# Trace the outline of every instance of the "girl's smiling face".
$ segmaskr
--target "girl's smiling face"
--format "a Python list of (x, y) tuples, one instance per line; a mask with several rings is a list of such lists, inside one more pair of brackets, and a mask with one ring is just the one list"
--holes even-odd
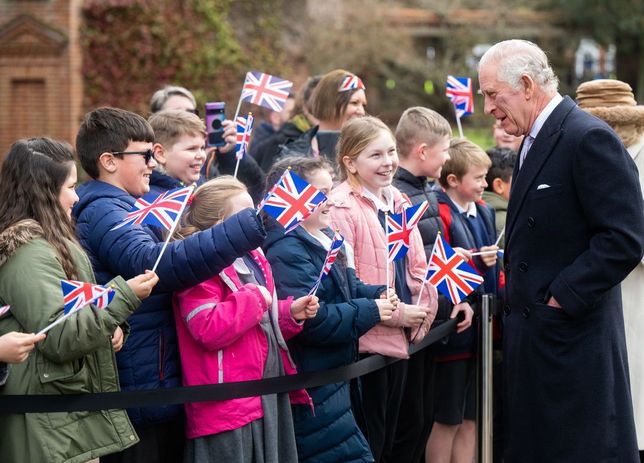
[(355, 176), (362, 186), (378, 197), (381, 197), (382, 189), (391, 185), (394, 175), (399, 163), (395, 142), (390, 132), (385, 130), (380, 130), (379, 134), (354, 160), (346, 156), (342, 159), (348, 171)]

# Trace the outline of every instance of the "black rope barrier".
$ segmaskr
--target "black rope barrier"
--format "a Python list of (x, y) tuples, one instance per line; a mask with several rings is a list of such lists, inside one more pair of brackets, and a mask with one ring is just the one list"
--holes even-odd
[[(310, 388), (350, 380), (378, 370), (401, 359), (376, 354), (351, 364), (331, 369), (256, 380), (196, 386), (143, 390), (79, 394), (0, 395), (0, 414), (87, 411), (168, 405), (208, 401), (217, 401), (287, 392), (304, 388)], [(409, 353), (413, 354), (449, 335), (462, 318), (457, 318), (435, 325), (420, 343), (410, 346)]]

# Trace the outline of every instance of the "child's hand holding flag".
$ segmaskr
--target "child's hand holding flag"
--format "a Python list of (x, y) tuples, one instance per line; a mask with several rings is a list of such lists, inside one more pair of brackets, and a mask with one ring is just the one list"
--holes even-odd
[(302, 321), (306, 319), (315, 317), (319, 308), (319, 300), (317, 296), (313, 295), (307, 295), (297, 299), (292, 303), (291, 308), (291, 313), (293, 318), (298, 321)]

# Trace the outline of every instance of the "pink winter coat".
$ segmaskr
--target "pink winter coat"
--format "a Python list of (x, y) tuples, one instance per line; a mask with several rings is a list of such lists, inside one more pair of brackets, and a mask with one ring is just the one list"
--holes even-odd
[[(386, 279), (386, 261), (387, 249), (385, 233), (379, 221), (376, 207), (372, 200), (362, 195), (362, 188), (345, 181), (336, 187), (329, 195), (334, 202), (331, 212), (333, 226), (338, 227), (345, 240), (354, 248), (356, 273), (360, 280), (369, 284), (383, 284)], [(405, 308), (402, 303), (394, 313), (392, 319), (378, 324), (359, 339), (359, 351), (366, 353), (376, 353), (399, 358), (408, 358), (408, 348), (409, 342), (401, 323)], [(416, 227), (410, 235), (410, 248), (407, 254), (407, 283), (412, 295), (412, 301), (416, 302), (426, 271), (426, 257), (420, 233)], [(417, 334), (413, 331), (412, 336), (416, 342), (420, 341), (428, 331), (437, 311), (437, 292), (431, 285), (425, 284), (420, 305), (429, 306), (433, 311), (426, 322), (422, 324)], [(395, 212), (399, 213), (403, 208), (411, 206), (411, 202), (397, 189), (391, 185), (390, 191), (393, 195)], [(393, 288), (394, 265), (389, 263), (389, 286)]]
[[(242, 285), (233, 266), (229, 266), (217, 276), (191, 288), (175, 293), (173, 303), (182, 365), (183, 385), (188, 386), (262, 379), (268, 352), (268, 341), (259, 323), (267, 309), (264, 298), (257, 286), (253, 284)], [(260, 396), (223, 401), (201, 402), (186, 404), (186, 434), (189, 439), (239, 428), (264, 416)], [(292, 318), (290, 310), (292, 298), (275, 302), (270, 310), (273, 317), (277, 318), (281, 333), (276, 333), (281, 349), (283, 363), (287, 374), (295, 373), (295, 368), (286, 351), (285, 339), (290, 339), (304, 328)], [(269, 264), (259, 249), (250, 253), (262, 270), (267, 283), (267, 288), (274, 296), (275, 301), (274, 283)], [(292, 402), (310, 404), (310, 399), (304, 390), (290, 394)]]

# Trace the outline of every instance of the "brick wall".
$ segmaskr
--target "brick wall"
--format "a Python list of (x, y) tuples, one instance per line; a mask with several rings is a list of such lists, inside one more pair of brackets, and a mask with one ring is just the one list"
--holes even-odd
[(13, 142), (19, 138), (34, 136), (48, 136), (73, 142), (82, 113), (82, 91), (81, 50), (79, 41), (80, 9), (81, 0), (0, 0), (0, 162)]

